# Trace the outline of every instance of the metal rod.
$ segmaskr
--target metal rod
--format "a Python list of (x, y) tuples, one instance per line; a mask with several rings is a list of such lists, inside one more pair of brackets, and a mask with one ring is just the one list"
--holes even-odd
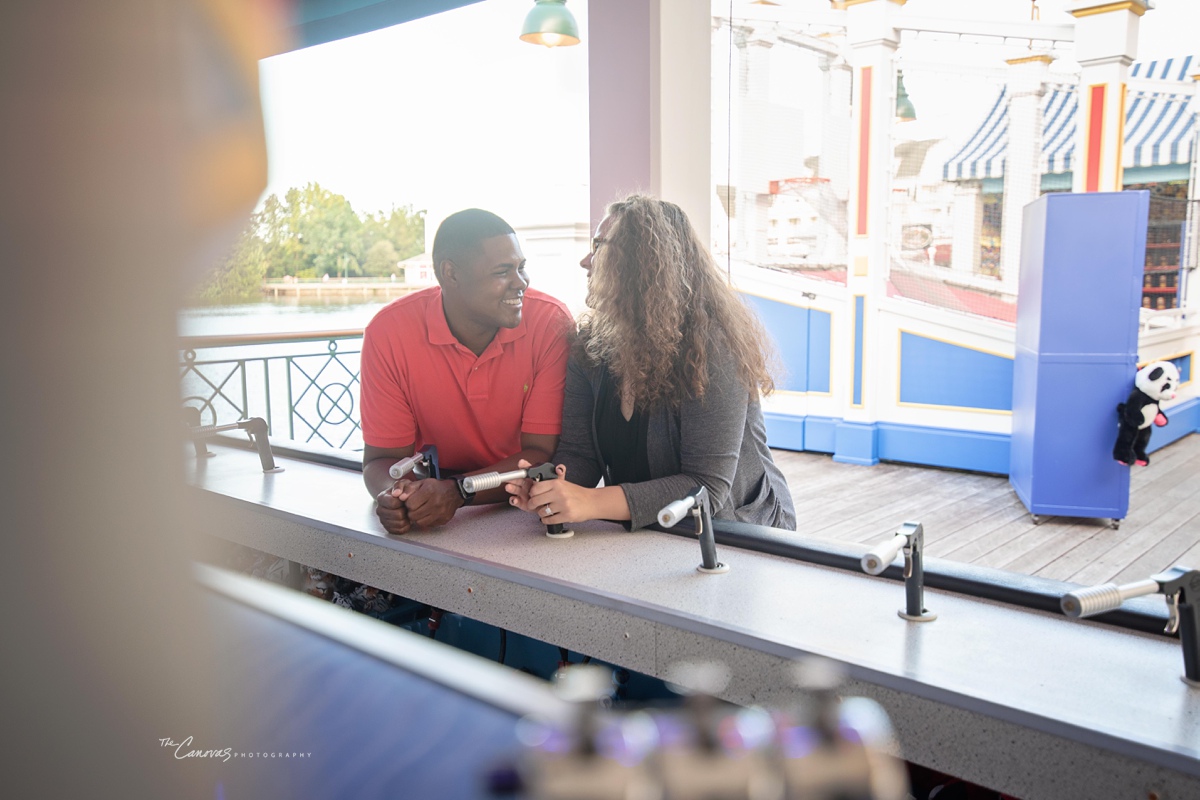
[(715, 541), (712, 526), (712, 521), (707, 504), (701, 504), (701, 508), (694, 508), (691, 513), (697, 521), (697, 526), (702, 556), (702, 566), (708, 570), (715, 570), (720, 566), (717, 557)]

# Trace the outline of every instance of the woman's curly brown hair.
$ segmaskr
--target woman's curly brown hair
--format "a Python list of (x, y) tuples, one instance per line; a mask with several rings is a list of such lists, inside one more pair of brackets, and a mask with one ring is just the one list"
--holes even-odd
[(731, 353), (741, 382), (749, 392), (771, 393), (775, 386), (768, 364), (770, 349), (762, 325), (727, 284), (683, 211), (675, 204), (642, 195), (633, 195), (608, 206), (611, 224), (604, 243), (593, 257), (586, 312), (576, 342), (577, 353), (585, 362), (606, 364), (625, 394), (641, 409), (664, 403), (677, 408), (684, 396), (703, 398), (712, 377), (709, 363), (715, 347)]

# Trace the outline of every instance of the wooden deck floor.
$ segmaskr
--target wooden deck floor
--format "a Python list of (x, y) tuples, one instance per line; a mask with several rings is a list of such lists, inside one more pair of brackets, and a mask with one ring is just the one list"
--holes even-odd
[(1005, 477), (888, 463), (867, 467), (837, 463), (828, 455), (777, 450), (773, 453), (791, 488), (802, 533), (824, 539), (870, 543), (887, 535), (905, 520), (920, 521), (924, 526), (927, 555), (1083, 584), (1137, 581), (1176, 563), (1200, 567), (1200, 435), (1193, 434), (1152, 454), (1149, 467), (1133, 469), (1129, 514), (1115, 531), (1103, 520), (1045, 516), (1036, 526)]

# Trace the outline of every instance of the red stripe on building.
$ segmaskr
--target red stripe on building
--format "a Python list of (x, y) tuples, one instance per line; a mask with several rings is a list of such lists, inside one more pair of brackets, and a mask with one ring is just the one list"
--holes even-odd
[(1102, 150), (1106, 86), (1102, 84), (1090, 86), (1090, 93), (1087, 158), (1085, 178), (1085, 192), (1095, 192), (1099, 190), (1103, 150)]
[(872, 68), (868, 66), (861, 69), (859, 152), (859, 167), (856, 216), (856, 234), (862, 236), (868, 235), (868, 195), (870, 156)]

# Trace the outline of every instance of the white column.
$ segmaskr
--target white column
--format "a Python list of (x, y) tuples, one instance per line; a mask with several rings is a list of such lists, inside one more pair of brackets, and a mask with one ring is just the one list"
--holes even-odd
[(962, 277), (974, 276), (979, 269), (981, 258), (981, 241), (983, 218), (983, 207), (981, 186), (978, 181), (963, 181), (955, 184), (952, 211), (952, 235), (951, 266), (953, 272)]
[(647, 191), (681, 205), (705, 241), (710, 237), (712, 180), (709, 167), (711, 156), (711, 12), (707, 4), (688, 0), (605, 0), (588, 5), (591, 225), (598, 223), (607, 204), (632, 191)]
[(1041, 111), (1044, 83), (1052, 56), (1044, 53), (1008, 60), (1009, 118), (1002, 205), (1001, 291), (1012, 296), (1016, 296), (1020, 263), (1023, 207), (1040, 196), (1041, 174), (1040, 170), (1043, 121)]
[[(1200, 285), (1193, 285), (1198, 277), (1197, 268), (1200, 264), (1200, 136), (1193, 143), (1193, 150), (1189, 186), (1189, 199), (1186, 230), (1188, 245), (1183, 262), (1186, 269), (1182, 272), (1184, 284), (1179, 291), (1179, 306), (1195, 310), (1200, 307)], [(1191, 76), (1194, 83), (1194, 91), (1191, 103), (1191, 111), (1195, 120), (1200, 123), (1200, 71)]]
[(819, 176), (830, 179), (830, 185), (837, 197), (843, 200), (847, 197), (849, 177), (849, 148), (851, 129), (851, 89), (853, 78), (852, 70), (843, 60), (823, 55), (820, 60), (823, 82), (822, 135), (821, 152), (819, 158)]
[(768, 228), (768, 213), (771, 201), (768, 184), (771, 177), (788, 177), (771, 175), (771, 153), (767, 143), (772, 134), (769, 110), (768, 90), (770, 85), (770, 51), (774, 44), (773, 39), (758, 35), (750, 35), (738, 43), (742, 54), (739, 85), (735, 91), (743, 98), (734, 124), (741, 134), (735, 139), (741, 151), (737, 163), (739, 168), (734, 173), (734, 182), (739, 192), (739, 218), (740, 236), (746, 256), (752, 261), (767, 262), (766, 244)]
[(847, 33), (853, 77), (853, 90), (848, 217), (848, 297), (851, 313), (838, 323), (838, 334), (854, 354), (847, 385), (836, 387), (835, 393), (848, 392), (850, 401), (836, 435), (834, 460), (868, 464), (878, 461), (876, 424), (886, 390), (880, 385), (884, 371), (882, 358), (894, 358), (894, 352), (887, 354), (878, 337), (878, 305), (885, 297), (890, 258), (888, 244), (896, 73), (893, 59), (900, 40), (895, 17), (906, 0), (836, 0), (835, 5), (846, 10)]
[(1122, 0), (1118, 2), (1102, 2), (1098, 0), (1076, 0), (1067, 9), (1075, 18), (1075, 54), (1082, 68), (1079, 80), (1079, 110), (1073, 168), (1073, 191), (1120, 191), (1123, 187), (1122, 155), (1124, 131), (1126, 81), (1129, 67), (1136, 56), (1139, 19), (1149, 9), (1149, 0)]

